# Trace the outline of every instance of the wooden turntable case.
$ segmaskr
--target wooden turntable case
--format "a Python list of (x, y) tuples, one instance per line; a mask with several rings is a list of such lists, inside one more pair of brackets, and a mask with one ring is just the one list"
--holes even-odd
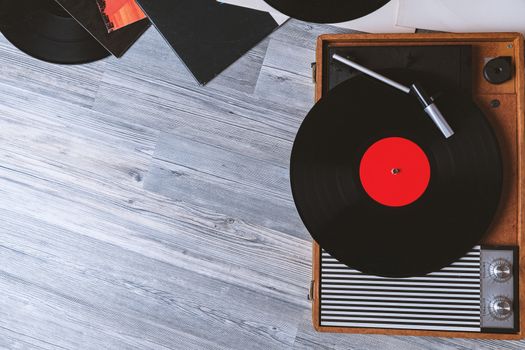
[[(524, 151), (525, 84), (523, 36), (518, 33), (469, 33), (465, 34), (445, 33), (426, 34), (345, 34), (323, 35), (318, 38), (315, 71), (316, 91), (315, 95), (316, 101), (321, 98), (324, 90), (323, 84), (328, 62), (328, 48), (359, 46), (472, 45), (473, 73), (473, 98), (484, 112), (492, 125), (500, 143), (504, 166), (504, 185), (500, 206), (491, 227), (481, 243), (489, 245), (517, 246), (519, 257), (518, 295), (519, 309), (519, 331), (512, 334), (388, 329), (376, 328), (320, 327), (320, 288), (319, 284), (321, 247), (313, 241), (313, 276), (311, 293), (314, 329), (321, 332), (431, 336), (506, 339), (521, 339), (525, 337), (525, 281), (524, 216), (525, 172)], [(515, 70), (513, 79), (500, 85), (489, 84), (483, 77), (483, 68), (486, 60), (500, 56), (511, 56)], [(500, 100), (500, 106), (495, 108), (490, 105), (493, 100)]]

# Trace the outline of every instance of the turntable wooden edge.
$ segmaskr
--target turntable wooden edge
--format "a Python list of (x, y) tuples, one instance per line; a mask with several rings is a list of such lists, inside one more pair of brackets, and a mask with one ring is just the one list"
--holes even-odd
[[(425, 45), (473, 45), (473, 67), (479, 74), (473, 73), (473, 97), (486, 113), (500, 141), (506, 170), (505, 186), (499, 211), (491, 228), (482, 243), (494, 245), (511, 245), (519, 247), (519, 332), (512, 334), (388, 329), (376, 328), (320, 327), (320, 290), (319, 286), (321, 249), (317, 242), (313, 241), (312, 288), (312, 320), (314, 328), (321, 332), (401, 335), (475, 338), (516, 340), (525, 338), (525, 238), (524, 234), (525, 172), (525, 138), (524, 134), (525, 106), (524, 37), (519, 33), (426, 33), (422, 34), (331, 34), (321, 35), (317, 42), (315, 79), (316, 83), (315, 98), (317, 102), (322, 97), (323, 91), (323, 78), (327, 47), (370, 46)], [(490, 85), (483, 79), (482, 70), (484, 57), (513, 56), (515, 68), (515, 79), (500, 85)], [(499, 99), (504, 107), (495, 112), (490, 107), (490, 102), (495, 98)]]

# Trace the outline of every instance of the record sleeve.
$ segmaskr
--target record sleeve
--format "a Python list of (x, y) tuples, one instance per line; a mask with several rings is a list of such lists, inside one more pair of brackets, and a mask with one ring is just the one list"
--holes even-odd
[(112, 33), (108, 33), (107, 29), (98, 7), (96, 0), (55, 0), (74, 18), (103, 46), (116, 57), (121, 57), (144, 32), (150, 25), (149, 20), (146, 18), (125, 27)]
[(147, 17), (134, 0), (96, 0), (104, 22), (109, 33), (127, 26), (140, 20), (141, 20)]
[(197, 1), (177, 0), (137, 0), (139, 4), (159, 31), (192, 73), (199, 83), (204, 85), (241, 57), (279, 26), (269, 13), (226, 4), (219, 3), (215, 0), (201, 0)]

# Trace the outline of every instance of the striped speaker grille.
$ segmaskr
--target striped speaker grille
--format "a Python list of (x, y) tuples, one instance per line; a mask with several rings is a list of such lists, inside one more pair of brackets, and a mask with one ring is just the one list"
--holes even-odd
[(481, 308), (480, 247), (476, 246), (460, 260), (441, 270), (422, 277), (398, 278), (387, 278), (363, 274), (342, 264), (323, 250), (321, 258), (320, 303), (320, 326), (378, 328), (481, 332), (480, 315)]

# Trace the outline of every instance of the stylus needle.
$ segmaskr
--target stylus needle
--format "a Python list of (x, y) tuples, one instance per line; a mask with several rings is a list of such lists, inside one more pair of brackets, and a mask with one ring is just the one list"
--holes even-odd
[(386, 84), (391, 86), (405, 93), (415, 96), (422, 105), (426, 113), (432, 120), (447, 139), (454, 134), (454, 132), (444, 117), (435, 103), (422, 88), (419, 84), (414, 83), (409, 87), (392, 80), (357, 63), (336, 54), (334, 54), (332, 58), (355, 69)]

